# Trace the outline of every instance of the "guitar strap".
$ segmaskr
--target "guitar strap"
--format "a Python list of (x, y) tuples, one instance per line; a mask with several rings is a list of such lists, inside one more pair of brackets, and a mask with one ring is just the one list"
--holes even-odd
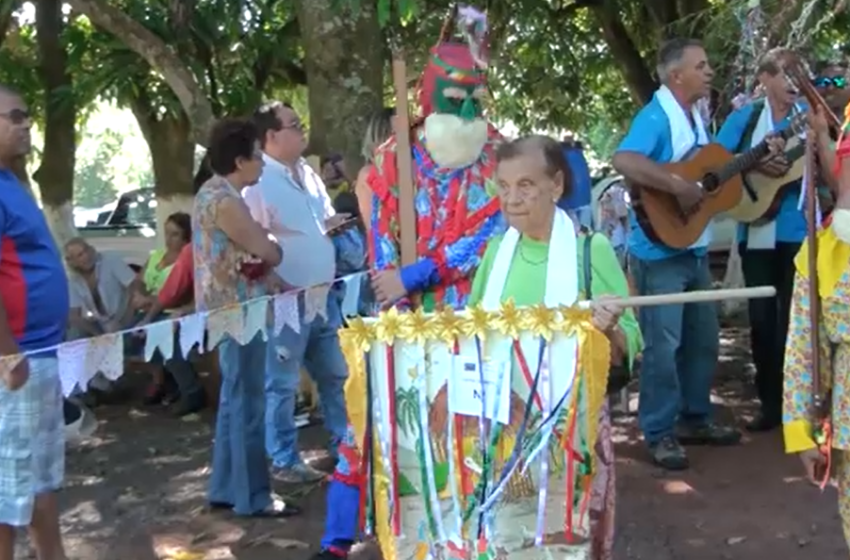
[(738, 145), (737, 145), (735, 153), (741, 153), (745, 148), (750, 146), (754, 131), (764, 107), (764, 100), (758, 100), (753, 102), (753, 109), (749, 117)]

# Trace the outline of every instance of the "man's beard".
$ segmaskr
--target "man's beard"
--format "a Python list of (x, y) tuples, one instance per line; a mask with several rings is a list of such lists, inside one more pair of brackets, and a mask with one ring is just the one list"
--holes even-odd
[(468, 166), (477, 161), (488, 138), (488, 122), (482, 118), (468, 121), (454, 115), (433, 113), (425, 119), (425, 144), (432, 158), (438, 166), (445, 168), (462, 168)]

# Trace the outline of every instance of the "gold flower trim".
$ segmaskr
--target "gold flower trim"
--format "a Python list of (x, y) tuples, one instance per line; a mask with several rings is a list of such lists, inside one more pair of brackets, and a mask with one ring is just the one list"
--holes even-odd
[(376, 341), (391, 345), (397, 340), (415, 344), (423, 344), (430, 340), (439, 340), (451, 346), (460, 337), (477, 337), (483, 339), (495, 332), (516, 339), (522, 331), (529, 331), (550, 341), (555, 333), (574, 334), (591, 327), (591, 310), (568, 306), (555, 308), (538, 305), (530, 307), (517, 307), (512, 300), (507, 300), (497, 312), (486, 311), (479, 306), (473, 306), (459, 312), (447, 309), (431, 314), (426, 314), (419, 310), (402, 314), (394, 308), (382, 313), (373, 319), (353, 319), (339, 331), (343, 343), (365, 351)]

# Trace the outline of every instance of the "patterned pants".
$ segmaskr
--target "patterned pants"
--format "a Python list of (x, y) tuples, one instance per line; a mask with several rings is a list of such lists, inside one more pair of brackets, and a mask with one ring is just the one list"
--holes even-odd
[[(360, 497), (359, 487), (360, 479), (360, 454), (357, 448), (353, 429), (349, 426), (345, 437), (339, 448), (340, 458), (328, 490), (327, 501), (326, 527), (321, 543), (323, 549), (344, 556), (358, 538)], [(595, 448), (597, 470), (591, 487), (592, 491), (589, 504), (591, 552), (591, 560), (611, 560), (614, 542), (615, 492), (614, 451), (611, 436), (611, 425), (608, 404), (606, 403), (600, 413), (598, 439)], [(847, 496), (846, 503), (847, 513), (842, 508), (842, 517), (850, 521), (850, 487), (841, 496)], [(849, 525), (845, 521), (845, 532)]]
[(8, 391), (0, 381), (0, 488), (0, 524), (21, 527), (29, 526), (36, 496), (58, 490), (64, 478), (65, 448), (65, 433), (63, 400), (56, 357), (29, 359), (29, 380), (17, 391)]

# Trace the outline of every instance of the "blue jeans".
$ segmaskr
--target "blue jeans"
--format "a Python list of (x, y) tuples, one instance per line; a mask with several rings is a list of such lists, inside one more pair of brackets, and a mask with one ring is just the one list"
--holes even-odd
[(264, 425), (265, 399), (263, 379), (264, 358), (267, 344), (259, 333), (249, 344), (242, 346), (228, 337), (218, 347), (221, 374), (220, 400), (217, 415), (209, 495), (210, 502), (233, 504), (233, 512), (239, 515), (250, 515), (266, 509), (271, 503), (271, 491), (270, 478), (264, 446)]
[[(711, 302), (687, 304), (651, 306), (639, 308), (638, 317), (645, 344), (640, 378), (639, 424), (648, 445), (653, 445), (665, 437), (673, 435), (677, 420), (696, 425), (709, 422), (711, 412), (710, 392), (718, 357), (719, 341), (719, 323), (717, 306)], [(648, 261), (631, 257), (630, 267), (639, 295), (649, 295), (684, 292), (711, 288), (711, 278), (707, 257), (698, 257), (689, 252), (662, 260)]]
[(345, 435), (347, 418), (344, 395), (344, 387), (347, 377), (347, 366), (339, 346), (338, 331), (342, 323), (339, 297), (330, 293), (327, 303), (327, 321), (319, 315), (310, 323), (301, 322), (300, 334), (285, 326), (275, 341), (269, 343), (266, 355), (266, 450), (275, 467), (284, 468), (292, 467), (301, 461), (297, 443), (297, 428), (294, 421), (294, 416), (302, 363), (317, 385), (326, 429), (331, 435), (333, 448)]

